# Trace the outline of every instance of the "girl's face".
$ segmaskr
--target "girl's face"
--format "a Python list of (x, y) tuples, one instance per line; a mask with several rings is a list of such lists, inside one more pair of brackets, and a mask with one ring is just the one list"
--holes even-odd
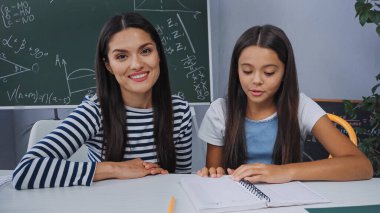
[(160, 60), (156, 45), (149, 34), (142, 30), (137, 28), (127, 28), (113, 35), (108, 45), (108, 62), (106, 62), (106, 67), (109, 72), (114, 75), (120, 86), (124, 102), (129, 99), (138, 96), (148, 98), (152, 93), (152, 88), (159, 76), (160, 72), (159, 64)]
[(248, 104), (254, 106), (270, 106), (274, 104), (274, 96), (278, 89), (282, 81), (284, 73), (284, 65), (279, 59), (277, 55), (273, 50), (252, 45), (246, 48), (242, 51), (238, 61), (238, 71), (240, 83), (247, 97)]

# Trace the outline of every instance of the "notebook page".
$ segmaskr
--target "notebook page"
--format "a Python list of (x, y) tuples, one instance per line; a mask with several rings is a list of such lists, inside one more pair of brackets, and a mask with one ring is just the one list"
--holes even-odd
[(214, 212), (235, 211), (249, 209), (254, 209), (266, 207), (266, 202), (258, 199), (246, 191), (236, 182), (226, 176), (221, 178), (205, 178), (194, 176), (195, 177), (182, 178), (180, 183), (197, 209), (202, 212)]
[(301, 205), (317, 203), (321, 203), (330, 202), (330, 201), (321, 195), (311, 189), (302, 183), (298, 181), (293, 182), (278, 184), (254, 184), (258, 188), (268, 196), (270, 197), (271, 201), (268, 205), (272, 207), (279, 206)]

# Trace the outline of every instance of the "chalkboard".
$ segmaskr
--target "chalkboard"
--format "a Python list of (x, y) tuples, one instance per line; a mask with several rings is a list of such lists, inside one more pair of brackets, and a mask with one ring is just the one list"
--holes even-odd
[(10, 108), (20, 106), (42, 107), (51, 106), (68, 106), (80, 104), (86, 94), (92, 94), (96, 92), (95, 83), (94, 60), (96, 43), (101, 27), (109, 18), (118, 13), (132, 11), (138, 12), (152, 22), (161, 37), (168, 60), (170, 80), (173, 94), (181, 95), (192, 104), (210, 103), (211, 99), (211, 79), (209, 49), (207, 0), (193, 0), (189, 1), (177, 0), (125, 0), (121, 1), (89, 0), (27, 0), (23, 1), (7, 0), (0, 0), (1, 19), (0, 28), (0, 108)]
[[(341, 100), (335, 100), (315, 99), (316, 102), (328, 113), (334, 114), (339, 116), (346, 120), (355, 130), (358, 140), (358, 144), (364, 139), (370, 136), (376, 136), (380, 137), (380, 128), (371, 133), (370, 130), (370, 123), (369, 118), (370, 114), (363, 111), (359, 111), (357, 115), (356, 119), (349, 119), (349, 116), (345, 113), (343, 101)], [(304, 153), (303, 160), (308, 161), (322, 159), (326, 158), (330, 155), (324, 148), (316, 139), (316, 138), (310, 135), (306, 139), (304, 149)], [(347, 132), (341, 126), (337, 125), (337, 127), (343, 134), (348, 135)], [(358, 128), (363, 128), (367, 130), (363, 133), (359, 134), (356, 130)], [(357, 104), (358, 101), (353, 100), (354, 106), (356, 101)]]

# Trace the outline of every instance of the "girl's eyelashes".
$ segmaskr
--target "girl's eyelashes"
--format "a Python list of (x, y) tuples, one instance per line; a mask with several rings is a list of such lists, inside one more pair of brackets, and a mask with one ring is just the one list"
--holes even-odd
[(265, 72), (263, 73), (267, 76), (271, 76), (276, 72), (272, 71), (274, 72)]
[(266, 76), (271, 76), (276, 73), (277, 69), (276, 68), (274, 69), (267, 69), (263, 70), (263, 71)]
[(248, 74), (252, 73), (252, 70), (242, 70), (243, 73)]
[[(263, 72), (265, 76), (271, 76), (276, 72), (274, 71), (265, 71)], [(241, 71), (245, 74), (250, 74), (254, 71), (250, 70), (243, 70)]]

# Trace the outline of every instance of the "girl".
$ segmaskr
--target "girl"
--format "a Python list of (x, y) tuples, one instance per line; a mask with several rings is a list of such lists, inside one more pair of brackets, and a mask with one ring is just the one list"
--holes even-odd
[[(221, 98), (212, 103), (206, 114), (199, 131), (199, 138), (207, 143), (206, 167), (196, 173), (201, 176), (219, 177), (227, 173), (231, 175), (233, 179), (238, 181), (243, 179), (254, 182), (282, 183), (297, 180), (333, 180), (338, 181), (368, 179), (372, 177), (372, 167), (368, 159), (338, 130), (332, 124), (326, 114), (317, 104), (304, 94), (299, 94), (295, 62), (292, 47), (285, 33), (279, 28), (269, 25), (253, 27), (244, 32), (238, 40), (234, 48), (231, 61), (227, 99)], [(302, 163), (302, 142), (308, 133), (312, 133), (334, 158)]]
[[(115, 16), (106, 23), (101, 31), (98, 41), (96, 56), (96, 76), (97, 94), (91, 97), (87, 97), (55, 130), (40, 141), (29, 151), (24, 156), (13, 173), (13, 183), (16, 189), (25, 189), (63, 186), (84, 185), (90, 186), (92, 182), (112, 178), (123, 179), (143, 177), (150, 174), (165, 174), (169, 172), (187, 173), (191, 172), (191, 139), (192, 131), (190, 110), (187, 102), (176, 96), (171, 96), (167, 64), (160, 38), (151, 23), (141, 16), (135, 13), (128, 13)], [(65, 160), (83, 145), (87, 145), (91, 162), (72, 162)]]

